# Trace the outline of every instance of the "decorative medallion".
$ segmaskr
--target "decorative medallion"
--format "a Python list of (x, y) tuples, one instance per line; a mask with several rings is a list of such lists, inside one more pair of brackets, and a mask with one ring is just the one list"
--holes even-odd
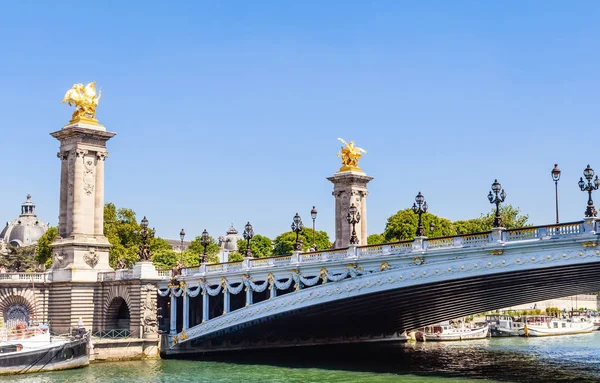
[(64, 266), (66, 256), (64, 253), (58, 254), (60, 253), (55, 253), (53, 259), (53, 267), (59, 268)]
[(390, 270), (391, 267), (390, 267), (389, 263), (385, 262), (383, 262), (380, 267), (380, 271), (383, 271)]
[(94, 158), (86, 156), (83, 161), (84, 165), (83, 185), (85, 193), (90, 196), (93, 193), (95, 185), (95, 169)]
[(94, 248), (90, 248), (86, 254), (84, 256), (84, 260), (89, 266), (93, 268), (97, 265), (99, 258), (98, 254), (96, 254), (96, 249)]
[(420, 257), (416, 257), (413, 259), (413, 263), (416, 265), (420, 265), (424, 263), (425, 262), (424, 258)]
[(596, 247), (597, 245), (597, 243), (595, 242), (589, 241), (582, 244), (582, 245), (584, 248), (589, 247)]
[(491, 253), (489, 254), (494, 255), (501, 255), (503, 254), (503, 250), (497, 249), (495, 249), (489, 252)]

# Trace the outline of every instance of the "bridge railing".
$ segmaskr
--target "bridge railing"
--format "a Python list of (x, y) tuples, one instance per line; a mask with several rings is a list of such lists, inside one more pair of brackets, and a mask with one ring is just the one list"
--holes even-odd
[(6, 273), (0, 273), (0, 283), (28, 282), (41, 283), (50, 281), (48, 277), (49, 273), (45, 273), (35, 272), (36, 273), (28, 272), (8, 272)]
[(107, 281), (120, 280), (126, 280), (133, 279), (133, 270), (129, 269), (118, 269), (118, 270), (106, 272), (98, 272), (97, 282)]
[(593, 230), (600, 231), (600, 221), (586, 223), (584, 221), (528, 227), (514, 229), (505, 229), (499, 228), (492, 231), (434, 238), (416, 238), (412, 240), (372, 245), (354, 246), (330, 250), (306, 252), (295, 252), (290, 255), (283, 255), (266, 258), (247, 258), (242, 261), (202, 265), (198, 267), (182, 269), (182, 276), (189, 275), (198, 272), (202, 274), (214, 274), (228, 272), (246, 271), (252, 269), (260, 269), (278, 266), (307, 264), (347, 259), (370, 258), (396, 254), (432, 251), (447, 249), (488, 246), (506, 242), (541, 240), (553, 238), (577, 236)]

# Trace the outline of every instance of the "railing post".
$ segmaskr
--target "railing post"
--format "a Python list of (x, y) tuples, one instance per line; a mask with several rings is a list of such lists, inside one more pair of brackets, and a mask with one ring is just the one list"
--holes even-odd
[(541, 227), (543, 228), (538, 228), (537, 233), (537, 237), (541, 239), (549, 238), (548, 231), (549, 230), (545, 227)]
[(182, 316), (183, 314), (182, 323), (182, 328), (187, 330), (189, 327), (189, 297), (187, 294), (187, 292), (185, 287), (186, 286), (182, 287), (184, 290), (182, 294), (183, 305), (182, 310)]
[(503, 240), (503, 233), (505, 229), (506, 228), (496, 227), (491, 229), (491, 242), (502, 242)]
[(201, 263), (203, 264), (200, 264), (199, 269), (199, 273), (203, 275), (205, 275), (207, 271), (207, 265), (205, 263)]
[(300, 263), (300, 256), (301, 252), (297, 251), (293, 251), (291, 255), (290, 262), (291, 264), (295, 264)]
[(391, 253), (391, 249), (390, 245), (382, 245), (382, 255), (389, 255)]
[(243, 270), (247, 270), (251, 269), (251, 262), (252, 258), (250, 257), (244, 257), (242, 263), (242, 268)]
[(349, 245), (349, 246), (347, 250), (346, 258), (355, 259), (357, 258), (357, 245), (353, 244)]
[(464, 239), (461, 237), (454, 237), (453, 240), (453, 247), (460, 247), (464, 245)]
[(595, 234), (596, 232), (596, 221), (594, 218), (586, 217), (583, 221), (583, 231), (584, 233)]
[(202, 322), (208, 321), (209, 319), (209, 297), (205, 289), (203, 289), (202, 294)]
[(177, 299), (174, 294), (174, 289), (171, 289), (171, 297), (170, 318), (170, 335), (173, 336), (176, 334), (176, 325), (177, 303)]
[(412, 245), (412, 251), (423, 251), (427, 250), (425, 248), (426, 244), (423, 240), (427, 238), (425, 237), (415, 237), (413, 242)]

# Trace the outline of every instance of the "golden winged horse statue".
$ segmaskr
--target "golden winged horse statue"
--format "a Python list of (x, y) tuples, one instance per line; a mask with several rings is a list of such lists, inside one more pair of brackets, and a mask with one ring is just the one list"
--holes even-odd
[(101, 91), (96, 92), (96, 82), (94, 81), (84, 86), (80, 83), (73, 85), (73, 87), (67, 91), (63, 99), (62, 103), (67, 102), (69, 106), (75, 105), (76, 108), (72, 116), (71, 122), (74, 122), (82, 120), (90, 122), (98, 122), (95, 120), (96, 108), (101, 97)]
[(339, 141), (343, 143), (346, 147), (341, 147), (341, 151), (337, 154), (342, 160), (342, 166), (339, 171), (350, 171), (354, 170), (357, 171), (361, 171), (358, 165), (358, 161), (362, 155), (368, 153), (364, 149), (355, 146), (354, 141), (347, 143), (343, 138), (338, 138)]

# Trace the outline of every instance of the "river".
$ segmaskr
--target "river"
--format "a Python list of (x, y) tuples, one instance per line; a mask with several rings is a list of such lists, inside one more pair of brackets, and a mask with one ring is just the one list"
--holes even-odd
[(438, 343), (401, 343), (342, 345), (322, 347), (315, 349), (295, 349), (260, 352), (254, 351), (238, 352), (225, 356), (220, 356), (218, 361), (168, 360), (151, 360), (97, 363), (85, 368), (75, 370), (38, 374), (0, 377), (0, 382), (41, 383), (71, 382), (76, 383), (116, 382), (131, 383), (153, 382), (168, 383), (199, 382), (216, 383), (319, 382), (357, 382), (456, 383), (479, 382), (484, 378), (488, 382), (600, 382), (600, 331), (589, 334), (548, 338), (497, 338), (474, 341)]

